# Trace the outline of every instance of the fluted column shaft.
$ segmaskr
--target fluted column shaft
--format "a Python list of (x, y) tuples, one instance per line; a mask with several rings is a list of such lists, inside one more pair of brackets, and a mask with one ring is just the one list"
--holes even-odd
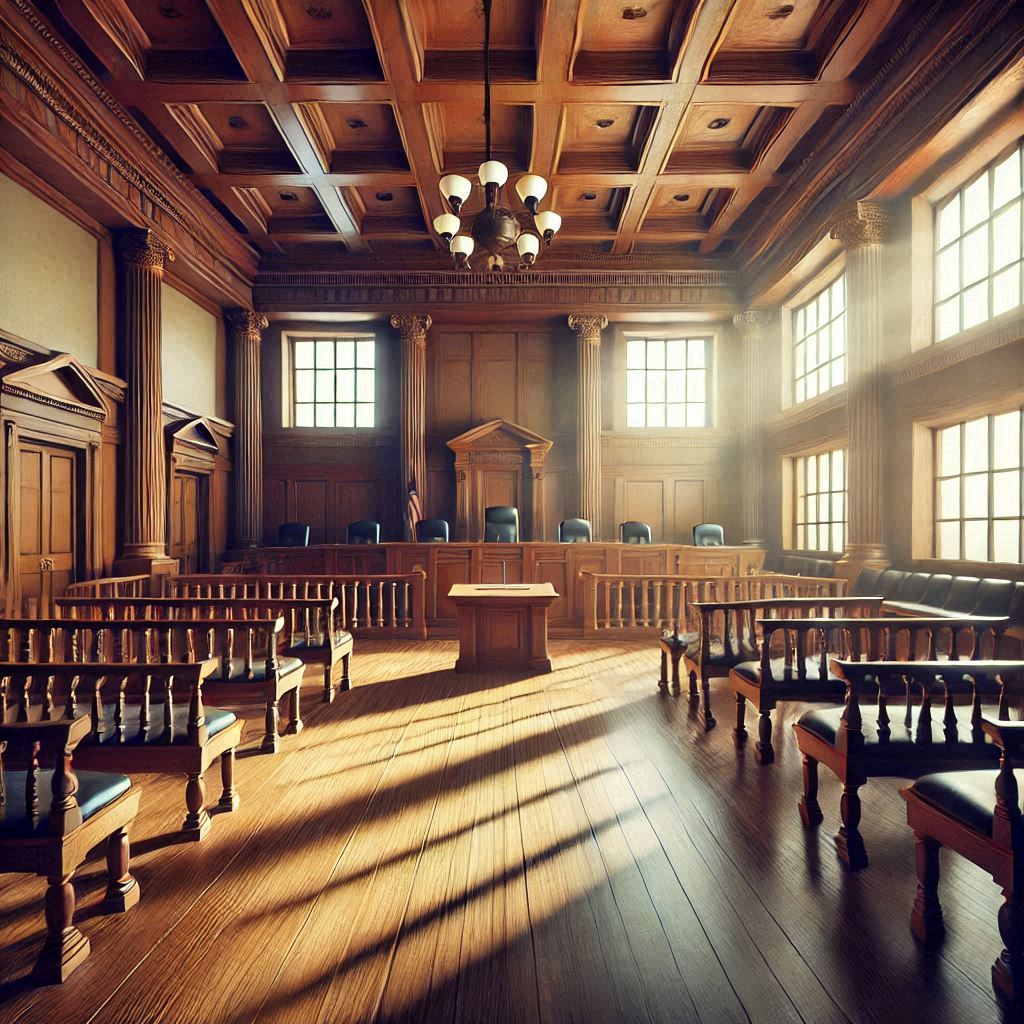
[(269, 326), (266, 316), (243, 309), (229, 312), (225, 317), (231, 333), (234, 358), (235, 439), (233, 543), (236, 548), (258, 546), (263, 541), (263, 471), (262, 448), (263, 438), (261, 384), (261, 332)]
[(883, 521), (883, 477), (884, 399), (882, 385), (883, 326), (882, 305), (882, 255), (886, 213), (878, 204), (860, 202), (844, 212), (832, 229), (831, 236), (841, 242), (846, 251), (846, 298), (848, 390), (848, 464), (847, 469), (848, 503), (847, 549), (843, 561), (853, 567), (887, 565)]
[(735, 316), (733, 321), (740, 333), (742, 345), (743, 384), (741, 392), (740, 419), (741, 451), (740, 456), (741, 482), (741, 523), (744, 543), (760, 545), (764, 543), (764, 438), (763, 434), (764, 408), (764, 328), (775, 319), (775, 314), (770, 311), (749, 310)]
[(593, 540), (600, 540), (601, 510), (601, 364), (600, 360), (601, 330), (608, 325), (605, 315), (585, 313), (569, 315), (568, 322), (576, 336), (578, 344), (578, 373), (577, 380), (579, 517), (590, 521)]
[(124, 410), (124, 475), (125, 512), (122, 545), (122, 559), (152, 560), (166, 558), (166, 456), (162, 419), (161, 288), (165, 264), (175, 258), (168, 246), (147, 230), (131, 230), (120, 236), (118, 241), (121, 275), (121, 331), (124, 374), (127, 386)]
[[(400, 397), (401, 401), (400, 424), (400, 455), (403, 489), (416, 489), (424, 510), (426, 499), (425, 410), (426, 400), (426, 348), (427, 334), (432, 322), (429, 315), (411, 314), (394, 314), (390, 319), (391, 325), (399, 332), (401, 343)], [(412, 523), (406, 522), (406, 533), (410, 532)], [(415, 540), (413, 536), (407, 536), (406, 540)]]

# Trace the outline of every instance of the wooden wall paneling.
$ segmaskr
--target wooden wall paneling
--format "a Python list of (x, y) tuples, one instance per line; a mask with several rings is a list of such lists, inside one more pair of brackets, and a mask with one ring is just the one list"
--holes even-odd
[(288, 521), (306, 522), (310, 527), (310, 544), (337, 542), (339, 538), (337, 532), (337, 521), (332, 519), (330, 527), (328, 507), (331, 485), (327, 479), (300, 479), (291, 481), (289, 486)]
[(706, 521), (707, 508), (705, 480), (701, 479), (675, 479), (673, 483), (673, 512), (672, 519), (673, 523), (674, 539), (682, 543), (692, 542), (692, 526)]
[(662, 479), (633, 479), (627, 478), (625, 484), (622, 521), (639, 521), (651, 525), (652, 541), (660, 543), (669, 539), (666, 534), (666, 527), (671, 521), (666, 509), (667, 495), (666, 481)]
[(498, 418), (520, 423), (518, 405), (520, 374), (518, 368), (518, 334), (481, 332), (474, 335), (473, 343), (472, 390), (472, 414), (475, 422), (483, 422)]

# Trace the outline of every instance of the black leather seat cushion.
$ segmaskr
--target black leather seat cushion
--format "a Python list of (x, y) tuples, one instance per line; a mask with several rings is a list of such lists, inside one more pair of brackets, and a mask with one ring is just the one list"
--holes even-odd
[[(930, 803), (944, 810), (951, 816), (981, 834), (991, 837), (996, 800), (994, 785), (999, 772), (993, 769), (958, 772), (942, 772), (924, 776), (914, 783), (913, 790)], [(1019, 792), (1024, 790), (1024, 770), (1014, 770)]]
[(922, 596), (926, 590), (931, 579), (931, 574), (916, 572), (909, 574), (895, 596), (900, 602), (915, 603), (920, 602)]
[[(267, 678), (265, 659), (254, 657), (251, 675), (247, 676), (245, 669), (245, 660), (241, 658), (233, 658), (230, 662), (229, 674), (225, 678), (222, 668), (218, 665), (218, 670), (208, 678), (208, 682), (242, 681), (265, 682)], [(285, 655), (278, 658), (278, 676), (284, 676), (294, 671), (302, 669), (302, 662), (297, 658)]]
[[(784, 659), (771, 659), (772, 682), (784, 685), (791, 683), (795, 686), (800, 684), (796, 663), (786, 665)], [(750, 660), (736, 665), (733, 670), (754, 685), (761, 685), (761, 667), (759, 661)], [(821, 680), (817, 658), (806, 662), (805, 682), (817, 683)], [(826, 683), (834, 683), (838, 701), (842, 700), (845, 694), (845, 683), (828, 669)]]
[(709, 643), (709, 653), (703, 663), (709, 665), (734, 665), (739, 662), (757, 659), (759, 655), (757, 644), (752, 636), (745, 635), (733, 639), (728, 654), (721, 637), (716, 636), (712, 637)]
[[(0, 807), (0, 839), (21, 838), (48, 834), (48, 816), (50, 811), (52, 794), (52, 770), (40, 770), (37, 775), (39, 803), (39, 816), (33, 821), (27, 814), (25, 803), (25, 791), (27, 776), (26, 770), (4, 770), (4, 781), (6, 800)], [(75, 795), (84, 822), (130, 789), (131, 783), (129, 777), (114, 773), (75, 770), (79, 785)]]
[(861, 570), (849, 591), (850, 596), (881, 596), (878, 587), (878, 581), (882, 570), (866, 568)]
[(977, 602), (971, 614), (997, 617), (1009, 615), (1014, 594), (1014, 583), (1008, 580), (988, 579), (983, 579), (978, 590)]
[[(941, 703), (932, 707), (931, 744), (915, 740), (919, 716), (918, 708), (913, 709), (910, 728), (904, 724), (904, 703), (891, 702), (889, 706), (889, 735), (887, 739), (880, 738), (878, 732), (877, 706), (861, 704), (864, 744), (860, 754), (865, 757), (890, 757), (897, 755), (909, 762), (944, 757), (949, 748), (956, 746), (957, 756), (983, 763), (998, 763), (999, 749), (987, 736), (980, 742), (973, 741), (969, 719), (970, 709), (965, 706), (958, 708), (958, 741), (954, 744), (947, 743), (943, 729)], [(800, 726), (830, 745), (835, 745), (844, 708), (822, 708), (805, 712), (798, 721)]]
[[(114, 721), (115, 705), (104, 705), (104, 731), (98, 742), (102, 744), (113, 743), (126, 744), (167, 745), (169, 741), (164, 729), (164, 704), (155, 702), (150, 704), (150, 725), (144, 741), (140, 734), (140, 706), (136, 704), (126, 704), (122, 726), (122, 739), (116, 734)], [(189, 702), (186, 696), (180, 701), (173, 702), (173, 744), (187, 744)], [(203, 705), (208, 737), (213, 737), (236, 721), (234, 712)], [(91, 733), (82, 744), (83, 750), (97, 741)]]

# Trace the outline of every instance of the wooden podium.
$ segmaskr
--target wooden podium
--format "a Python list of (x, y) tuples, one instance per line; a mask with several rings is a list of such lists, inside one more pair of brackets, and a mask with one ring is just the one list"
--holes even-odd
[(548, 651), (548, 608), (559, 596), (550, 583), (528, 584), (454, 584), (447, 595), (456, 606), (459, 621), (460, 653), (454, 669), (458, 672), (487, 671), (497, 669), (529, 669), (537, 673), (550, 672), (552, 667)]

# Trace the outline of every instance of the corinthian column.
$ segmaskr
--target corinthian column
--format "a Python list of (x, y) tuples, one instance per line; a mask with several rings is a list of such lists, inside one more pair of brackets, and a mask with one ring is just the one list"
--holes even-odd
[(882, 383), (882, 247), (887, 218), (884, 209), (875, 203), (858, 202), (843, 212), (831, 230), (831, 237), (840, 241), (846, 252), (846, 302), (848, 389), (848, 522), (846, 551), (840, 562), (840, 572), (853, 579), (862, 567), (883, 567), (888, 564), (883, 531), (882, 477), (884, 418)]
[(263, 508), (262, 421), (261, 390), (261, 331), (269, 326), (267, 317), (249, 310), (239, 309), (225, 314), (231, 334), (234, 356), (235, 413), (234, 512), (233, 546), (240, 549), (262, 544), (263, 534), (262, 512)]
[(741, 394), (740, 426), (741, 444), (741, 523), (744, 543), (759, 546), (764, 544), (764, 449), (763, 442), (764, 378), (765, 363), (764, 352), (764, 328), (776, 318), (773, 311), (748, 310), (733, 317), (733, 323), (741, 334), (743, 375)]
[[(420, 498), (421, 507), (425, 508), (426, 477), (425, 432), (426, 361), (426, 347), (427, 333), (432, 323), (430, 315), (412, 314), (393, 314), (390, 319), (391, 326), (398, 331), (401, 339), (401, 374), (400, 453), (403, 494), (410, 488), (415, 488)], [(411, 534), (412, 525), (406, 516), (406, 540), (416, 540)]]
[(577, 398), (578, 422), (578, 481), (579, 489), (578, 516), (591, 522), (593, 540), (599, 540), (601, 520), (601, 382), (600, 359), (601, 331), (609, 323), (603, 314), (582, 313), (569, 315), (568, 324), (576, 335), (579, 360)]
[(127, 385), (124, 413), (124, 438), (123, 453), (125, 510), (121, 554), (115, 565), (115, 572), (127, 574), (153, 571), (154, 563), (169, 563), (166, 554), (166, 457), (162, 423), (161, 289), (164, 267), (175, 258), (168, 246), (148, 230), (128, 230), (118, 237), (118, 250), (120, 265), (120, 332), (123, 370)]

